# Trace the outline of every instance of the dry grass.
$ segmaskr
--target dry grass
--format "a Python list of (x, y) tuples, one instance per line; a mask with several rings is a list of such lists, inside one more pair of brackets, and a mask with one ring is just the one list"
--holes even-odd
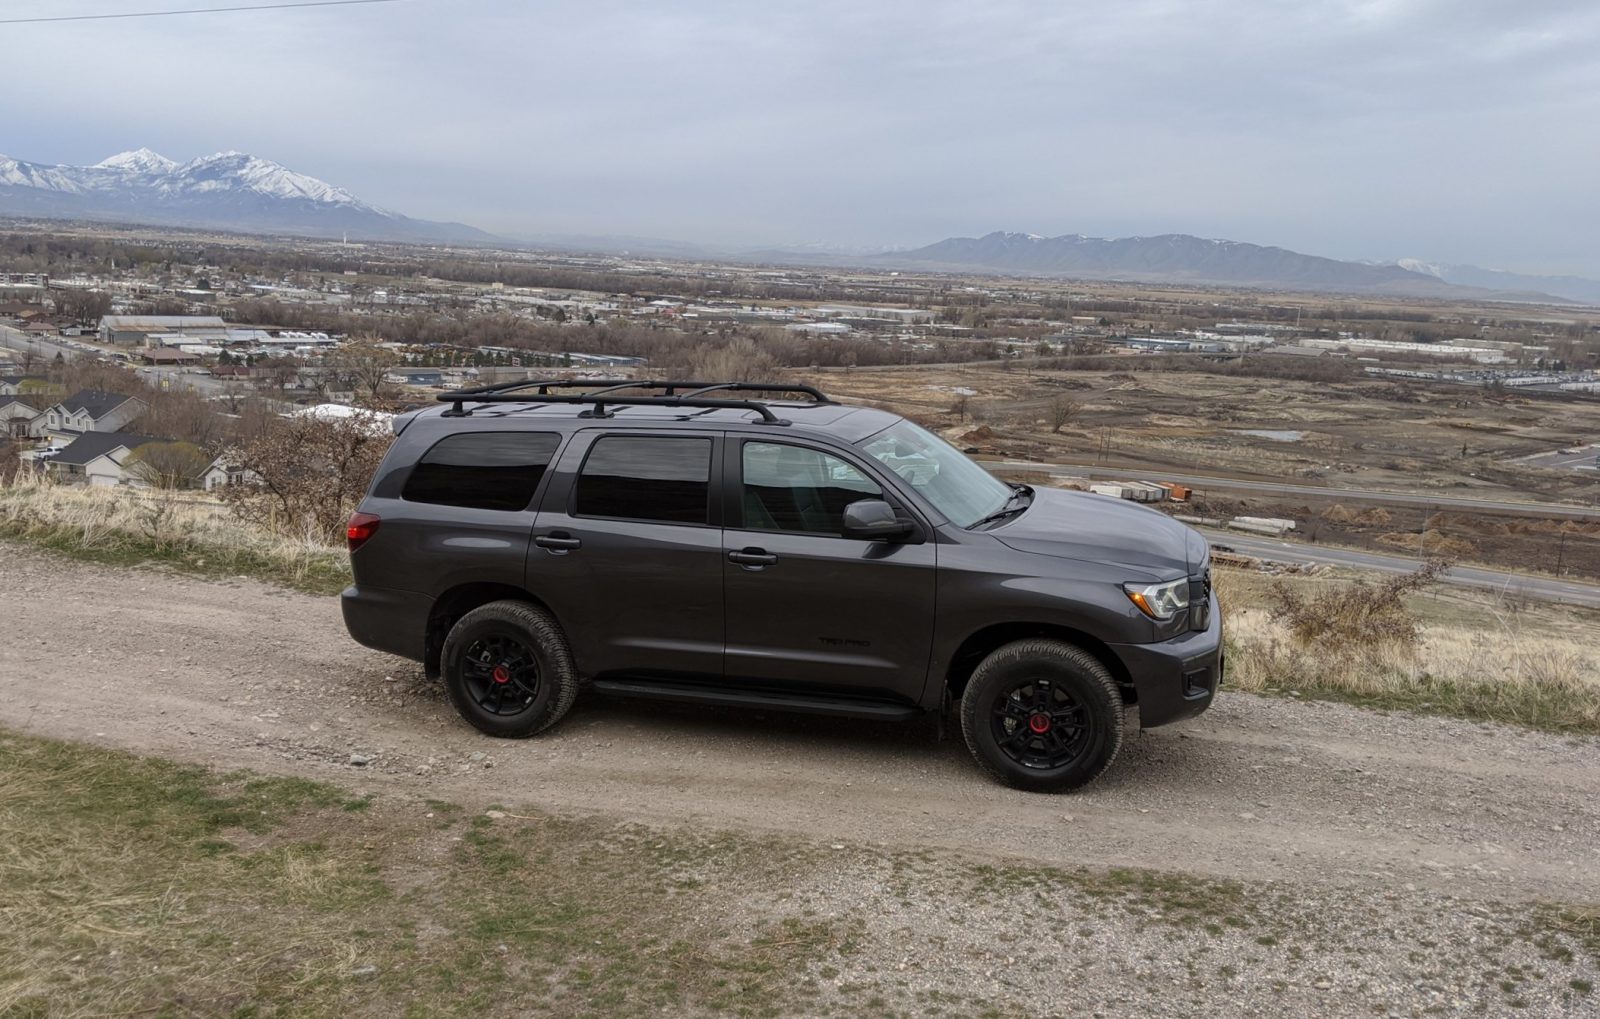
[[(1417, 625), (1416, 641), (1298, 639), (1289, 622), (1274, 612), (1273, 586), (1237, 570), (1218, 571), (1218, 583), (1226, 614), (1227, 684), (1238, 690), (1340, 699), (1378, 707), (1413, 709), (1560, 731), (1600, 732), (1600, 637), (1591, 613), (1548, 606), (1530, 608), (1493, 600), (1489, 596), (1410, 594), (1405, 606)], [(1311, 600), (1348, 587), (1348, 578), (1297, 578), (1285, 581)]]
[(204, 576), (250, 575), (314, 593), (337, 593), (349, 580), (347, 553), (313, 536), (287, 537), (238, 522), (221, 502), (199, 492), (177, 492), (58, 484), (36, 474), (20, 474), (13, 484), (0, 486), (0, 536), (25, 539), (80, 558), (115, 564), (155, 563)]

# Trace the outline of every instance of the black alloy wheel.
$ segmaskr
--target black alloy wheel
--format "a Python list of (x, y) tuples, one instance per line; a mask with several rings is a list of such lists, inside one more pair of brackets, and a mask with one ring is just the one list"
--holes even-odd
[(512, 717), (531, 710), (538, 696), (541, 676), (537, 658), (532, 649), (515, 635), (492, 633), (478, 638), (465, 651), (462, 662), (462, 678), (465, 691), (477, 706), (489, 714), (501, 717)]
[(1117, 756), (1124, 734), (1124, 704), (1120, 688), (1103, 662), (1079, 646), (1045, 637), (1021, 639), (998, 648), (983, 659), (968, 678), (958, 706), (962, 732), (977, 764), (997, 779), (1016, 788), (1038, 792), (1061, 792), (1081, 787), (1099, 776)]
[(525, 738), (556, 724), (572, 706), (579, 688), (578, 675), (564, 633), (553, 617), (541, 607), (514, 599), (487, 603), (463, 615), (450, 629), (439, 654), (446, 695), (463, 719), (486, 734), (503, 738)]
[(1062, 686), (1043, 678), (1027, 678), (1002, 691), (993, 702), (990, 721), (996, 745), (1012, 760), (1026, 768), (1045, 770), (1064, 768), (1082, 756), (1089, 743), (1090, 725), (1087, 708)]

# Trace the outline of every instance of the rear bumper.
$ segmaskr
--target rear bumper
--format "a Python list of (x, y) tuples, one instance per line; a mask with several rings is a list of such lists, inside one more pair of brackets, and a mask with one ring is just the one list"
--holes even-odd
[(1203, 631), (1192, 631), (1167, 641), (1149, 644), (1114, 644), (1110, 647), (1123, 664), (1136, 690), (1141, 727), (1148, 728), (1168, 724), (1198, 715), (1209, 707), (1222, 680), (1224, 661), (1221, 611), (1214, 594), (1211, 598), (1208, 628)]
[(341, 608), (347, 630), (356, 641), (370, 648), (417, 661), (424, 661), (427, 624), (433, 599), (420, 593), (378, 588), (350, 586), (341, 594)]

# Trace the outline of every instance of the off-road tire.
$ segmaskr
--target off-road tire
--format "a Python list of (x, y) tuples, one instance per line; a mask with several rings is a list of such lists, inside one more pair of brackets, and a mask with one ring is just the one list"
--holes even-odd
[[(483, 605), (462, 616), (449, 631), (442, 648), (441, 667), (446, 694), (463, 719), (481, 731), (495, 737), (524, 738), (537, 734), (558, 722), (570, 710), (580, 686), (567, 640), (559, 625), (547, 612), (527, 602), (504, 600)], [(509, 637), (522, 641), (538, 667), (538, 681), (531, 703), (514, 715), (496, 715), (479, 704), (471, 695), (464, 657), (477, 640)]]
[[(1119, 689), (1106, 667), (1095, 656), (1068, 642), (1034, 637), (1014, 642), (995, 650), (978, 665), (968, 681), (960, 703), (961, 726), (968, 747), (978, 764), (994, 778), (1014, 788), (1038, 792), (1060, 792), (1078, 788), (1094, 780), (1112, 763), (1120, 749), (1124, 733), (1124, 706)], [(1059, 767), (1034, 767), (1022, 763), (1002, 748), (996, 733), (995, 708), (1011, 690), (1030, 680), (1043, 680), (1082, 707), (1087, 729), (1082, 752)]]

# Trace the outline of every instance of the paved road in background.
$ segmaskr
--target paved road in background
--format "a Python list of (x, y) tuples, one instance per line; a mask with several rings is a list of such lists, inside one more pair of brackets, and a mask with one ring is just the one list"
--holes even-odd
[(78, 355), (79, 351), (68, 345), (53, 339), (43, 339), (0, 324), (0, 357), (5, 357), (7, 351), (19, 354), (32, 351), (41, 364), (52, 362), (59, 352), (65, 359), (70, 359)]
[(1138, 470), (1064, 464), (1007, 461), (980, 461), (991, 470), (1035, 471), (1053, 475), (1116, 480), (1157, 480), (1174, 482), (1198, 489), (1259, 492), (1278, 495), (1349, 499), (1363, 502), (1416, 507), (1420, 509), (1456, 509), (1573, 519), (1600, 519), (1600, 506), (1523, 502), (1440, 495), (1329, 487), (1219, 477), (1175, 472), (1160, 467)]
[[(1215, 545), (1226, 546), (1242, 554), (1280, 560), (1310, 562), (1393, 573), (1404, 573), (1416, 570), (1422, 564), (1419, 559), (1363, 551), (1310, 545), (1203, 527), (1202, 532)], [(1476, 567), (1457, 566), (1440, 577), (1445, 584), (1491, 590), (1512, 597), (1600, 608), (1600, 585), (1540, 577)]]

